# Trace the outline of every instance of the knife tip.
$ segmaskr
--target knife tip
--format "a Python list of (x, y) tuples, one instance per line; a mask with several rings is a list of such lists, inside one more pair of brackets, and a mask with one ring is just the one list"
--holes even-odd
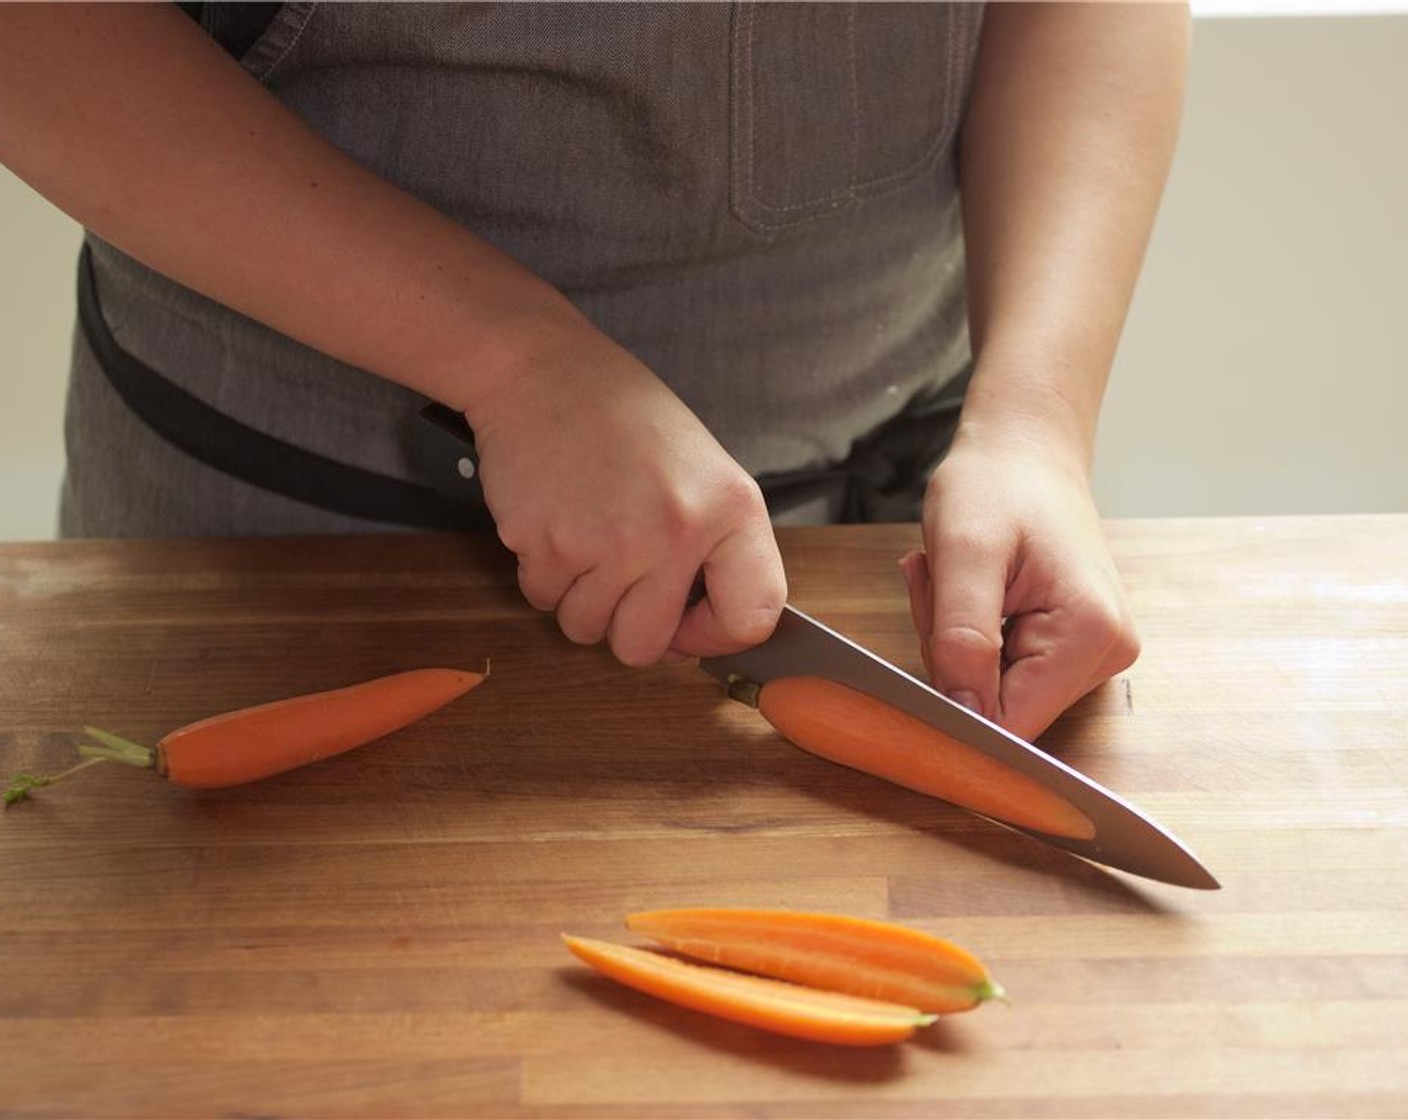
[(1217, 878), (1195, 859), (1189, 857), (1185, 860), (1180, 862), (1177, 868), (1165, 868), (1157, 872), (1142, 872), (1148, 877), (1156, 878), (1172, 885), (1193, 889), (1212, 891), (1223, 889)]

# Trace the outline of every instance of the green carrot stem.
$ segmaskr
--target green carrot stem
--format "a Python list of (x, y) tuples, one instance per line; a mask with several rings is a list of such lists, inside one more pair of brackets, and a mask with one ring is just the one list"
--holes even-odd
[(93, 757), (59, 773), (51, 775), (18, 774), (12, 777), (4, 793), (3, 804), (7, 807), (27, 798), (32, 790), (54, 784), (82, 770), (107, 760), (103, 757)]
[(155, 750), (98, 728), (84, 727), (83, 731), (101, 745), (80, 744), (77, 749), (81, 756), (94, 760), (104, 759), (142, 768), (155, 768), (157, 761), (157, 755)]

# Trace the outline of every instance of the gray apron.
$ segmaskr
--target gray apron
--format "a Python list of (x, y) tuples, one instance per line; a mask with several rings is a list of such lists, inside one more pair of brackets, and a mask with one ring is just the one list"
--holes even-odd
[[(777, 493), (807, 478), (860, 480), (871, 498), (847, 518), (906, 519), (945, 435), (969, 359), (954, 149), (982, 18), (978, 4), (738, 4), (283, 4), (253, 42), (237, 48), (242, 65), (315, 129), (378, 174), (431, 203), (559, 288), (601, 329), (653, 368), (744, 467)], [(165, 278), (90, 234), (86, 240), (100, 328), (120, 354), (241, 429), (360, 473), (419, 487), (434, 485), (417, 450), (425, 401), (409, 390), (329, 358)], [(67, 463), (60, 522), (64, 536), (148, 536), (372, 531), (406, 527), (403, 518), (357, 516), (322, 507), (298, 489), (246, 482), (165, 438), (116, 389), (88, 333), (76, 332), (66, 421)], [(840, 516), (844, 497), (777, 504), (777, 520)], [(220, 5), (207, 5), (207, 26), (218, 38)]]

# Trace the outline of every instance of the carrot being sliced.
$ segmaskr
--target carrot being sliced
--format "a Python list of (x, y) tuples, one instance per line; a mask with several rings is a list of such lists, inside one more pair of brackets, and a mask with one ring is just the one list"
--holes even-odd
[(812, 987), (913, 1007), (932, 1014), (966, 1011), (989, 999), (1002, 998), (1002, 990), (978, 959), (960, 947), (928, 933), (892, 923), (842, 915), (743, 908), (684, 908), (628, 914), (625, 925), (670, 949), (696, 959)]
[(849, 686), (819, 677), (775, 678), (762, 685), (756, 701), (760, 712), (780, 733), (796, 745), (823, 758), (873, 774), (910, 789), (931, 795), (991, 818), (1055, 836), (1092, 840), (1096, 832), (1093, 822), (1066, 799), (1030, 777), (897, 708)]
[(902, 1041), (936, 1018), (915, 1008), (806, 988), (780, 981), (687, 962), (648, 950), (563, 934), (563, 940), (570, 951), (599, 972), (632, 988), (687, 1008), (776, 1033), (814, 1041), (851, 1046), (877, 1046)]

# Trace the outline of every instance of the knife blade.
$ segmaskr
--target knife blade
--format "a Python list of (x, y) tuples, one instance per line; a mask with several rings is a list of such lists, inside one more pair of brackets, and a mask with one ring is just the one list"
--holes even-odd
[(1084, 839), (1053, 835), (991, 817), (999, 824), (1099, 864), (1154, 880), (1195, 889), (1218, 889), (1221, 885), (1181, 841), (1134, 806), (1071, 767), (996, 724), (956, 703), (935, 689), (788, 604), (769, 640), (736, 654), (700, 659), (700, 667), (723, 683), (736, 698), (746, 699), (769, 681), (785, 677), (816, 676), (856, 689), (896, 708), (1032, 778), (1083, 812), (1094, 825), (1094, 837)]

